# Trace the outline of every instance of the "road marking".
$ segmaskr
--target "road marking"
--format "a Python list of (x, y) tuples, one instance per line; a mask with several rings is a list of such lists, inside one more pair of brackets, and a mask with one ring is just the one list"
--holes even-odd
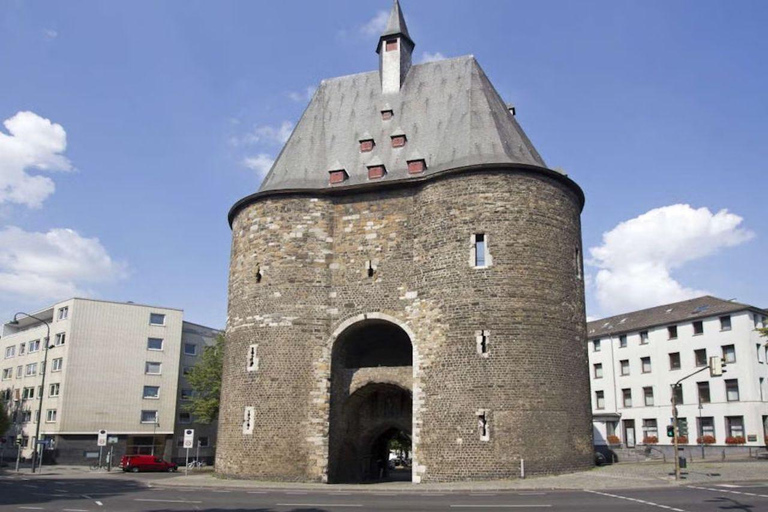
[(214, 490), (210, 492), (217, 493), (229, 493), (232, 491), (226, 490)]
[(89, 512), (88, 510), (84, 509), (63, 509), (62, 508), (63, 512)]
[(528, 505), (518, 504), (488, 504), (484, 505), (478, 504), (457, 504), (449, 506), (452, 508), (550, 508), (553, 506), (549, 504), (532, 504)]
[(99, 506), (103, 506), (103, 503), (100, 501), (95, 501), (95, 503)]
[(249, 491), (248, 494), (268, 494), (268, 492), (266, 491)]
[(134, 501), (145, 502), (152, 502), (173, 503), (177, 503), (196, 504), (200, 504), (203, 502), (201, 501), (175, 500), (160, 499), (134, 499)]
[(40, 507), (21, 506), (20, 505), (19, 509), (28, 510), (45, 510), (44, 508)]
[(738, 488), (742, 487), (740, 485), (726, 484), (717, 484), (717, 487), (732, 488)]
[(584, 490), (584, 492), (610, 497), (643, 504), (677, 512), (686, 512), (685, 510), (669, 506), (647, 501), (623, 496), (601, 492), (589, 490)]
[(309, 493), (307, 492), (293, 492), (289, 491), (284, 494), (291, 495), (305, 495)]
[(325, 507), (343, 507), (360, 508), (364, 506), (361, 504), (331, 504), (327, 503), (323, 504), (307, 503), (277, 503), (276, 506), (287, 507), (318, 507), (316, 508)]
[(742, 495), (758, 497), (768, 498), (768, 495), (762, 494), (758, 494), (746, 492), (736, 491), (722, 489), (710, 488), (694, 486), (687, 486), (690, 488), (700, 490), (705, 490), (713, 492), (734, 494), (738, 495)]
[(471, 493), (468, 495), (473, 496), (495, 496), (498, 494), (494, 493)]

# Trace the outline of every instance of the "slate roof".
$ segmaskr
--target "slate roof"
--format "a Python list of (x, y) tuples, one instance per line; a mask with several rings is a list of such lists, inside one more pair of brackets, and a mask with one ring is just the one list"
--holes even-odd
[[(529, 165), (551, 173), (473, 56), (467, 56), (412, 66), (399, 94), (382, 94), (379, 71), (357, 74), (323, 81), (258, 191), (331, 189), (328, 172), (337, 160), (350, 176), (343, 186), (368, 183), (367, 166), (373, 158), (380, 158), (387, 168), (387, 175), (375, 184), (421, 178), (444, 170), (489, 164)], [(420, 154), (426, 161), (427, 171), (415, 177), (407, 173), (407, 161), (414, 154)], [(407, 144), (401, 148), (391, 148), (390, 136), (396, 128), (401, 128), (407, 136)], [(359, 140), (366, 134), (371, 134), (377, 144), (372, 152), (360, 153)], [(383, 120), (381, 114), (386, 105), (395, 112), (392, 120)]]
[(762, 311), (761, 309), (746, 304), (725, 300), (711, 296), (703, 296), (694, 299), (609, 317), (587, 323), (587, 335), (589, 339), (594, 339), (609, 335), (614, 336), (662, 325), (672, 325), (678, 323), (689, 322), (693, 320), (736, 312), (745, 310)]

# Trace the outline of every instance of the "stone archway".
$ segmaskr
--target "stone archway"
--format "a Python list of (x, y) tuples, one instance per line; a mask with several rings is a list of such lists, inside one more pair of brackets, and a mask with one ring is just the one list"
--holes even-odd
[(380, 319), (366, 319), (350, 325), (338, 336), (333, 347), (331, 369), (331, 396), (328, 482), (332, 483), (374, 481), (387, 475), (388, 440), (400, 431), (410, 438), (412, 429), (413, 347), (408, 333), (396, 324)]

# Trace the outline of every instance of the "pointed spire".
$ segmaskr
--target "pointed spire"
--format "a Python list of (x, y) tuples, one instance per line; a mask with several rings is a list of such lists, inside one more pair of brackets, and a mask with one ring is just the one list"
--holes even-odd
[(398, 0), (394, 0), (393, 6), (385, 29), (381, 36), (376, 50), (379, 55), (382, 90), (384, 94), (398, 93), (404, 83), (412, 62), (412, 55), (415, 44), (411, 38)]
[(413, 42), (409, 34), (407, 26), (398, 0), (394, 0), (393, 6), (385, 29), (381, 36), (383, 38), (396, 35), (400, 35), (412, 42)]

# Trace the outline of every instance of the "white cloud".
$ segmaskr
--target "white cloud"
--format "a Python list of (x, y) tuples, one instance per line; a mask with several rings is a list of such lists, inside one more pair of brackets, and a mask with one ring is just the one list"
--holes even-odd
[(293, 101), (300, 103), (310, 101), (317, 87), (311, 86), (305, 88), (304, 92), (289, 92), (288, 97)]
[(62, 126), (31, 112), (19, 112), (3, 122), (8, 134), (0, 132), (0, 204), (7, 203), (21, 204), (33, 208), (40, 208), (42, 204), (55, 190), (54, 182), (49, 177), (28, 174), (30, 170), (35, 170), (51, 172), (72, 170), (71, 162), (62, 155), (66, 149), (66, 133)]
[(377, 12), (375, 16), (360, 27), (359, 30), (364, 36), (380, 36), (386, 28), (389, 16), (387, 11), (382, 10)]
[(671, 272), (692, 261), (712, 255), (720, 249), (739, 245), (753, 238), (754, 233), (740, 226), (744, 219), (723, 209), (714, 215), (706, 208), (695, 209), (685, 203), (655, 209), (622, 223), (603, 235), (603, 245), (589, 249), (592, 259), (588, 263), (599, 268), (594, 282), (598, 303), (604, 315), (615, 314), (696, 297), (707, 292), (687, 287), (676, 281)]
[(262, 153), (252, 157), (246, 157), (243, 161), (243, 165), (252, 170), (256, 171), (257, 176), (263, 176), (268, 173), (275, 161), (270, 155)]
[(261, 144), (278, 145), (285, 145), (293, 130), (293, 124), (289, 121), (284, 121), (278, 126), (273, 126), (263, 125), (257, 126), (251, 131), (241, 136), (232, 137), (229, 142), (234, 146)]
[(16, 227), (10, 226), (0, 231), (0, 294), (6, 300), (9, 296), (36, 301), (59, 300), (73, 296), (93, 295), (93, 291), (87, 288), (93, 285), (114, 282), (127, 276), (127, 265), (114, 261), (97, 238), (86, 238), (71, 229), (52, 229), (46, 233), (38, 232), (28, 232)]
[(50, 29), (45, 29), (43, 32), (46, 39), (52, 40), (58, 37), (58, 33), (56, 30)]
[(418, 63), (423, 63), (437, 61), (446, 59), (445, 55), (439, 52), (431, 53), (427, 52), (423, 52), (421, 57)]

